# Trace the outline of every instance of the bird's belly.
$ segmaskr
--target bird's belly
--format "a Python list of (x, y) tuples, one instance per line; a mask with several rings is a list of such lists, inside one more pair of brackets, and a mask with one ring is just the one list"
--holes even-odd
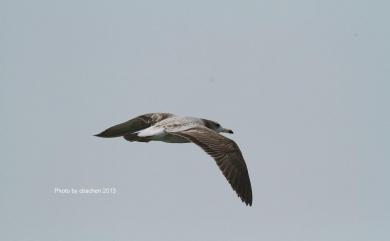
[(185, 138), (174, 135), (168, 134), (164, 135), (155, 136), (154, 135), (153, 140), (165, 142), (170, 143), (186, 143), (190, 142)]

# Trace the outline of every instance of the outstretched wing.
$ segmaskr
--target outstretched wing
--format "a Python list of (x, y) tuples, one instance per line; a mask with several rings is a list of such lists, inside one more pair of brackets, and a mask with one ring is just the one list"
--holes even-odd
[(109, 138), (110, 137), (117, 137), (136, 132), (151, 126), (160, 121), (169, 117), (173, 116), (173, 114), (167, 113), (149, 113), (137, 117), (128, 121), (111, 127), (98, 134), (94, 136)]
[(205, 151), (214, 158), (219, 167), (230, 184), (244, 203), (251, 206), (252, 204), (252, 191), (248, 171), (242, 154), (237, 144), (232, 140), (221, 135), (214, 131), (204, 127), (198, 127), (176, 132), (170, 132), (170, 134), (179, 136), (187, 139), (201, 147)]

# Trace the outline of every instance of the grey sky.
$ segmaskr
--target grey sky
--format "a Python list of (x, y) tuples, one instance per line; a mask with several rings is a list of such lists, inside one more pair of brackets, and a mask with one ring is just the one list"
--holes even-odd
[[(390, 127), (389, 101), (390, 53), (389, 2), (385, 1), (79, 1), (19, 1), (1, 0), (0, 5), (0, 147), (0, 240), (13, 241), (47, 240), (53, 241), (148, 240), (214, 240), (321, 241), (369, 240), (384, 241), (390, 239), (389, 143)], [(235, 131), (230, 137), (238, 143), (246, 159), (252, 183), (254, 198), (253, 207), (245, 207), (231, 189), (212, 159), (194, 144), (130, 143), (120, 139), (102, 139), (91, 136), (110, 126), (141, 114), (155, 111), (163, 111), (212, 119)], [(53, 193), (55, 187), (70, 188), (84, 188), (116, 187), (118, 191), (115, 195), (61, 195)]]

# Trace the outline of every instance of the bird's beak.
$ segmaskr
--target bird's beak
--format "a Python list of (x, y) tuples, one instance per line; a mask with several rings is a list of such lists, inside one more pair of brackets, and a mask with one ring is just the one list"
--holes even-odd
[(233, 131), (231, 129), (223, 128), (221, 132), (232, 134), (233, 134)]

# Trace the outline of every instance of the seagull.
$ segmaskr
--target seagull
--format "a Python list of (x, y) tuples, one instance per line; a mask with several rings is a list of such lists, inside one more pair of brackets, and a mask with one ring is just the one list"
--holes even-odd
[(200, 147), (214, 159), (233, 189), (245, 204), (251, 206), (252, 204), (252, 192), (250, 180), (246, 164), (242, 154), (237, 144), (232, 140), (218, 133), (228, 133), (233, 134), (232, 130), (224, 128), (218, 123), (214, 121), (206, 119), (193, 117), (183, 117), (168, 113), (147, 113), (139, 116), (117, 125), (111, 127), (94, 136), (106, 138), (122, 137), (128, 141), (133, 142), (139, 142), (160, 141), (170, 143), (194, 143)]

